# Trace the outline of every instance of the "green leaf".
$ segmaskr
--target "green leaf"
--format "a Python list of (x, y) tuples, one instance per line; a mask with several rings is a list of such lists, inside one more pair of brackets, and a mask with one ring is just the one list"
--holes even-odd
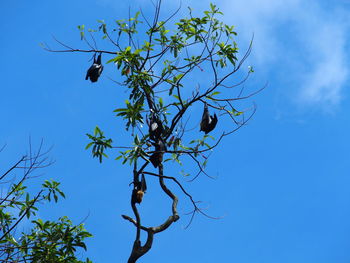
[(122, 158), (124, 156), (121, 155), (117, 157), (116, 156), (115, 160), (118, 160)]
[(216, 95), (219, 95), (221, 93), (218, 91), (216, 91), (211, 94), (209, 95), (212, 97)]
[(88, 144), (87, 145), (85, 148), (85, 150), (89, 149), (94, 143), (95, 142), (91, 142)]

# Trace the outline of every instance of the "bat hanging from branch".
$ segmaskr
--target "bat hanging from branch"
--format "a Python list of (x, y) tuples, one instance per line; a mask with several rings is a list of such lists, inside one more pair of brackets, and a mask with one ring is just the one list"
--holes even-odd
[(134, 187), (132, 195), (132, 202), (140, 204), (142, 202), (143, 198), (144, 195), (147, 189), (146, 181), (143, 173), (141, 176), (141, 181), (134, 182)]
[(207, 103), (204, 103), (204, 109), (200, 125), (200, 131), (204, 131), (206, 135), (207, 134), (210, 132), (215, 128), (218, 121), (218, 119), (215, 113), (214, 112), (214, 116), (211, 116), (209, 113)]
[(96, 58), (96, 53), (94, 56), (94, 60), (93, 64), (90, 67), (87, 72), (85, 80), (86, 79), (87, 81), (90, 77), (90, 81), (93, 82), (97, 82), (97, 81), (101, 74), (103, 70), (103, 66), (101, 62), (101, 54), (102, 56), (101, 52), (98, 56), (97, 61)]
[(150, 160), (154, 167), (156, 168), (162, 163), (163, 159), (163, 155), (166, 150), (167, 150), (166, 147), (165, 143), (160, 139), (154, 144), (155, 148), (155, 152), (151, 155)]
[(162, 134), (163, 134), (164, 130), (163, 126), (158, 116), (153, 112), (152, 111), (150, 117), (148, 121), (149, 129), (150, 139), (156, 142), (160, 139)]

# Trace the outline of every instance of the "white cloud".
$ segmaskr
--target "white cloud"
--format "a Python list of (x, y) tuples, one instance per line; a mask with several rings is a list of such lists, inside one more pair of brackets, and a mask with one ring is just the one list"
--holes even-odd
[(291, 0), (271, 0), (265, 1), (253, 0), (247, 1), (239, 0), (233, 1), (223, 0), (223, 9), (226, 15), (231, 13), (230, 23), (238, 25), (242, 36), (246, 39), (251, 38), (251, 33), (255, 31), (255, 37), (253, 61), (269, 72), (277, 72), (283, 81), (287, 79), (295, 85), (292, 92), (286, 91), (287, 95), (293, 95), (291, 99), (304, 105), (317, 104), (324, 106), (337, 105), (341, 100), (349, 72), (347, 68), (346, 58), (347, 54), (345, 47), (348, 24), (344, 24), (342, 12), (336, 9), (328, 9), (307, 1)]
[(340, 102), (342, 95), (342, 89), (345, 88), (347, 78), (349, 73), (346, 64), (345, 59), (346, 55), (345, 50), (345, 38), (344, 33), (338, 25), (330, 24), (329, 26), (325, 26), (315, 34), (315, 39), (311, 42), (316, 42), (316, 38), (319, 43), (313, 43), (313, 47), (314, 51), (311, 51), (313, 59), (308, 63), (312, 66), (309, 72), (306, 72), (305, 80), (301, 90), (300, 89), (299, 97), (302, 102), (311, 103), (326, 103), (327, 105), (332, 104), (334, 105)]

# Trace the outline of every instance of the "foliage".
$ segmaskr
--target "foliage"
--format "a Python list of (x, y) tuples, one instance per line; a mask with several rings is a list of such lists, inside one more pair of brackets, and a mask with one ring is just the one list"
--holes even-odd
[(92, 145), (92, 154), (94, 158), (96, 157), (98, 158), (101, 163), (102, 161), (102, 156), (107, 157), (107, 156), (104, 152), (105, 149), (107, 148), (111, 148), (112, 139), (106, 139), (106, 138), (103, 134), (103, 133), (99, 128), (97, 125), (94, 130), (94, 134), (93, 135), (89, 134), (85, 134), (92, 140), (86, 147), (86, 149), (89, 149)]
[[(16, 262), (51, 263), (92, 263), (89, 259), (82, 261), (76, 258), (77, 249), (82, 248), (86, 250), (84, 239), (91, 236), (84, 228), (83, 224), (75, 225), (66, 217), (62, 217), (55, 221), (44, 221), (36, 216), (39, 209), (39, 204), (49, 203), (53, 201), (57, 203), (60, 197), (66, 198), (64, 194), (59, 187), (61, 183), (51, 180), (45, 180), (40, 189), (35, 195), (31, 194), (26, 184), (32, 177), (36, 169), (43, 168), (52, 163), (47, 161), (46, 153), (40, 153), (41, 147), (37, 153), (24, 156), (15, 164), (0, 176), (0, 180), (4, 189), (10, 189), (0, 196), (0, 258), (1, 262)], [(17, 170), (23, 170), (23, 176), (19, 179), (9, 177)], [(18, 225), (23, 224), (27, 230), (18, 234)]]

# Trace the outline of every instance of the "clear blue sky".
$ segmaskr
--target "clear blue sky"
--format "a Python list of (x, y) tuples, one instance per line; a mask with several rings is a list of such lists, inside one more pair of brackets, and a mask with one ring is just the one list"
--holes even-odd
[[(201, 200), (208, 214), (223, 217), (219, 221), (197, 216), (189, 229), (183, 230), (189, 219), (185, 214), (191, 207), (188, 201), (173, 184), (172, 189), (182, 198), (179, 205), (181, 219), (168, 230), (156, 236), (152, 250), (140, 262), (174, 262), (297, 263), (350, 263), (350, 180), (349, 69), (349, 1), (332, 1), (266, 0), (221, 0), (215, 2), (225, 14), (224, 21), (236, 26), (240, 45), (243, 51), (253, 32), (255, 36), (253, 52), (246, 65), (254, 65), (256, 73), (249, 83), (251, 89), (269, 83), (268, 88), (253, 99), (258, 107), (257, 113), (249, 124), (229, 138), (211, 156), (207, 172), (217, 178), (213, 180), (203, 176), (193, 183), (184, 185), (196, 200)], [(0, 25), (2, 69), (0, 107), (2, 126), (0, 133), (0, 145), (7, 143), (7, 148), (1, 155), (1, 166), (9, 165), (26, 149), (29, 135), (37, 144), (43, 137), (47, 146), (54, 146), (51, 155), (56, 161), (37, 182), (47, 178), (53, 178), (61, 182), (68, 199), (50, 207), (43, 207), (39, 216), (52, 219), (66, 214), (77, 224), (86, 217), (86, 228), (95, 235), (88, 242), (87, 254), (95, 263), (126, 262), (134, 237), (134, 227), (120, 217), (121, 214), (133, 215), (129, 205), (131, 168), (111, 159), (100, 165), (84, 148), (88, 141), (85, 135), (98, 125), (117, 140), (123, 124), (113, 116), (112, 110), (121, 105), (124, 92), (108, 78), (117, 78), (117, 72), (107, 66), (99, 82), (92, 84), (84, 79), (90, 56), (82, 54), (60, 54), (48, 53), (39, 47), (39, 42), (47, 42), (52, 48), (56, 47), (51, 35), (76, 47), (86, 47), (79, 40), (77, 25), (84, 24), (88, 27), (95, 27), (97, 18), (108, 22), (127, 17), (129, 5), (136, 11), (140, 6), (147, 12), (152, 6), (149, 0), (122, 2), (113, 0), (41, 1), (1, 1)], [(168, 216), (170, 203), (150, 178), (148, 192), (140, 209), (146, 225), (157, 225)], [(189, 5), (202, 12), (210, 1), (181, 1), (184, 9)], [(179, 2), (167, 0), (163, 6), (163, 11), (175, 10)], [(218, 130), (212, 135), (218, 135), (224, 124), (219, 122)], [(173, 176), (181, 177), (175, 170)]]

